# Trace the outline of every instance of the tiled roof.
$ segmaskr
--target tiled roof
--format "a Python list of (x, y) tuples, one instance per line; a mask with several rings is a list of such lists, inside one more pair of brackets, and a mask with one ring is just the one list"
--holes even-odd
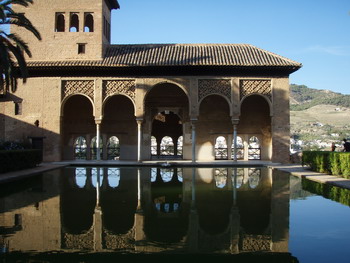
[(57, 66), (58, 67), (90, 66), (95, 67), (139, 67), (154, 66), (158, 67), (167, 66), (218, 66), (251, 67), (292, 67), (297, 69), (302, 66), (300, 63), (251, 45), (243, 44), (141, 44), (139, 45), (112, 45), (108, 48), (104, 59), (100, 60), (52, 61), (28, 62), (28, 66), (33, 67)]

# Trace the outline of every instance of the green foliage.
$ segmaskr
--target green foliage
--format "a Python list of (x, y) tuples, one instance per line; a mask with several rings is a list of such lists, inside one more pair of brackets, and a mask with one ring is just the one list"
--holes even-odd
[[(15, 92), (17, 85), (17, 77), (21, 77), (24, 81), (28, 76), (27, 66), (24, 54), (25, 54), (31, 57), (31, 53), (28, 46), (20, 36), (13, 33), (9, 33), (1, 27), (0, 28), (0, 75), (1, 73), (0, 82), (0, 87), (5, 87), (4, 94), (10, 89)], [(6, 1), (0, 1), (0, 26), (1, 26), (8, 25), (16, 26), (24, 29), (32, 33), (37, 39), (41, 39), (40, 33), (26, 17), (24, 13), (17, 13), (11, 8), (14, 4), (26, 7), (34, 2), (31, 0), (8, 0)]]
[(32, 168), (36, 166), (42, 162), (42, 152), (41, 150), (33, 149), (26, 149), (24, 150), (10, 150), (0, 151), (0, 173), (2, 173), (19, 170), (25, 169)]
[(348, 206), (350, 206), (350, 190), (333, 186), (326, 184), (319, 183), (302, 178), (302, 185), (303, 189), (307, 191), (324, 197)]
[(330, 164), (329, 159), (330, 161), (330, 152), (326, 151), (303, 151), (302, 160), (302, 165), (308, 165), (314, 171), (322, 173), (331, 173)]
[(318, 151), (303, 151), (302, 160), (302, 165), (306, 165), (310, 167), (313, 171), (330, 174), (350, 179), (350, 153), (344, 152), (340, 152)]
[(350, 95), (342, 95), (342, 94), (324, 90), (311, 89), (304, 85), (291, 84), (290, 89), (291, 97), (300, 104), (295, 104), (290, 106), (291, 111), (300, 111), (308, 109), (314, 106), (322, 104), (329, 105), (333, 105), (341, 107), (350, 107)]

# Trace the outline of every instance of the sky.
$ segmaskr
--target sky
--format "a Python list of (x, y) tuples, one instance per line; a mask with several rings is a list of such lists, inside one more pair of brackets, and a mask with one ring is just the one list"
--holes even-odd
[(112, 44), (188, 43), (213, 43), (250, 44), (304, 64), (302, 68), (290, 75), (290, 84), (306, 85), (310, 88), (329, 90), (345, 94), (350, 94), (350, 0), (210, 0), (118, 0), (121, 8), (112, 12)]

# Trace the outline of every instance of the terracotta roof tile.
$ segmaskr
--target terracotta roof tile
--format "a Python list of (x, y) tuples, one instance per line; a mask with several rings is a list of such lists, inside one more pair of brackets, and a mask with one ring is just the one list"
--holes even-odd
[(28, 61), (28, 67), (34, 67), (57, 66), (77, 66), (126, 67), (163, 66), (225, 66), (248, 67), (264, 66), (281, 67), (293, 67), (300, 68), (302, 64), (284, 57), (248, 44), (142, 44), (138, 45), (112, 45), (108, 48), (105, 56), (103, 60), (41, 61)]

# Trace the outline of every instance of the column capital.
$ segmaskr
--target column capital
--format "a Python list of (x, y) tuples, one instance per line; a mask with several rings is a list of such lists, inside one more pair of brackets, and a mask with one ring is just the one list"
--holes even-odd
[(142, 124), (143, 122), (143, 118), (139, 117), (137, 117), (136, 120), (137, 124)]
[(102, 118), (95, 118), (95, 124), (100, 125), (102, 122)]
[(239, 123), (239, 119), (233, 118), (231, 120), (233, 125), (238, 125)]

